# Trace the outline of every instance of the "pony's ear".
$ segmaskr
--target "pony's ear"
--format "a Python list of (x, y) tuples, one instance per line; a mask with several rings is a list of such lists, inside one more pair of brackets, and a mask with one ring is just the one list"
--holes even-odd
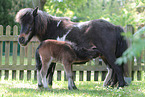
[(38, 7), (36, 7), (33, 12), (33, 15), (34, 17), (38, 15)]

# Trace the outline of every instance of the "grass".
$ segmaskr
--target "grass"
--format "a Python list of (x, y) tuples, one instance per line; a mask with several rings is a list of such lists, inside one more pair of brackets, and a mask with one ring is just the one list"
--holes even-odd
[(5, 80), (1, 80), (0, 83), (0, 96), (3, 97), (130, 97), (145, 97), (145, 83), (144, 81), (140, 82), (134, 81), (130, 86), (119, 89), (113, 88), (105, 88), (101, 85), (103, 85), (103, 82), (89, 81), (90, 82), (84, 81), (77, 81), (75, 82), (77, 87), (80, 89), (78, 90), (69, 91), (67, 88), (67, 81), (55, 81), (54, 80), (53, 85), (50, 91), (42, 89), (43, 90), (37, 89), (37, 82), (35, 81), (19, 81)]
[[(102, 83), (101, 78), (99, 75), (99, 81), (93, 81), (93, 77), (91, 77), (91, 81), (78, 81), (79, 76), (77, 71), (76, 78), (77, 79), (75, 82), (79, 90), (77, 90), (69, 91), (67, 87), (68, 84), (67, 81), (56, 81), (56, 76), (54, 76), (54, 80), (53, 85), (50, 91), (42, 89), (43, 90), (37, 89), (37, 82), (32, 80), (30, 81), (26, 81), (26, 72), (24, 72), (25, 79), (22, 81), (19, 80), (18, 76), (16, 80), (12, 80), (11, 75), (12, 77), (12, 71), (10, 71), (9, 80), (4, 80), (4, 71), (2, 71), (2, 77), (0, 80), (0, 97), (145, 97), (145, 80), (143, 81), (137, 81), (137, 72), (135, 72), (134, 80), (130, 86), (119, 89), (115, 88), (104, 88), (103, 85), (103, 81)], [(5, 57), (3, 56), (2, 60), (2, 64), (5, 64)], [(20, 64), (20, 57), (17, 57), (17, 64)], [(10, 64), (12, 64), (12, 56), (10, 56)], [(23, 64), (27, 64), (27, 58), (25, 58), (24, 61), (25, 63)], [(145, 73), (142, 73), (143, 75), (142, 79), (145, 79)], [(34, 57), (32, 63), (35, 64)], [(62, 79), (64, 79), (63, 77), (64, 73), (62, 73)], [(32, 71), (32, 78), (34, 74)], [(86, 76), (84, 76), (84, 79), (86, 79)], [(17, 75), (19, 75), (19, 72), (16, 73), (18, 73)], [(100, 73), (98, 74), (100, 75)]]

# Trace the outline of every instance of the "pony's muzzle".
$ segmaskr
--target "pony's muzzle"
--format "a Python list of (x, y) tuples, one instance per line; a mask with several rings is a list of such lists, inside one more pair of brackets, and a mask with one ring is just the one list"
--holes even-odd
[(25, 42), (25, 38), (23, 37), (21, 37), (18, 39), (20, 44), (24, 44)]

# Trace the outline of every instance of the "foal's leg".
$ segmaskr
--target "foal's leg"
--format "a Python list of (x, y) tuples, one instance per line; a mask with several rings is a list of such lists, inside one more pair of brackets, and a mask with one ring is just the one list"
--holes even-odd
[(70, 90), (77, 89), (77, 88), (73, 80), (72, 67), (73, 66), (69, 63), (64, 63), (64, 68), (66, 72), (66, 75), (68, 79), (68, 89)]
[(41, 73), (40, 71), (42, 78), (43, 87), (49, 89), (47, 90), (51, 90), (48, 88), (47, 81), (46, 77), (47, 75), (47, 71), (51, 63), (53, 58), (48, 59), (50, 60), (46, 59), (48, 60), (43, 60), (43, 57), (42, 60), (42, 64)]
[(37, 70), (37, 76), (38, 88), (39, 88), (43, 86), (42, 82), (41, 73), (40, 75), (40, 70)]

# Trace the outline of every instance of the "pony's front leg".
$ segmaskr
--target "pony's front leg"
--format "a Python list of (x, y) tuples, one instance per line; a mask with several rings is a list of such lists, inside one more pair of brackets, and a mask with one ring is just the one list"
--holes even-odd
[(72, 65), (70, 64), (64, 64), (64, 68), (66, 72), (66, 75), (68, 79), (68, 89), (70, 90), (77, 89), (77, 88), (73, 80), (72, 67)]
[(56, 63), (53, 63), (53, 61), (50, 65), (48, 70), (47, 73), (48, 77), (47, 75), (48, 80), (48, 84), (51, 88), (52, 86), (53, 76), (55, 69)]

